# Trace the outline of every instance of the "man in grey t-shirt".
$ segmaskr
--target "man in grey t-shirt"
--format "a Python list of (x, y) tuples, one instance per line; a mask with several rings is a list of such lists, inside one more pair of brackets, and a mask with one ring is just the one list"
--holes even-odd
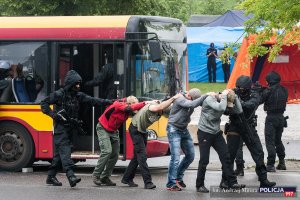
[(228, 187), (234, 189), (240, 189), (246, 186), (244, 185), (239, 185), (236, 177), (234, 174), (233, 169), (229, 167), (230, 159), (228, 149), (220, 127), (221, 117), (228, 106), (229, 107), (233, 107), (233, 104), (235, 96), (234, 92), (231, 90), (225, 90), (220, 94), (216, 94), (213, 96), (208, 96), (204, 101), (202, 105), (201, 115), (198, 126), (198, 132), (197, 132), (199, 144), (200, 156), (196, 184), (196, 188), (198, 192), (206, 193), (210, 191), (204, 186), (204, 183), (206, 168), (209, 162), (210, 146), (214, 148), (218, 154), (222, 165), (222, 170), (225, 177), (228, 182)]

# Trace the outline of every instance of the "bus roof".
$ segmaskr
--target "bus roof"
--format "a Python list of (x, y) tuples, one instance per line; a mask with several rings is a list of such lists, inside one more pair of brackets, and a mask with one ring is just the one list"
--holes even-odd
[(66, 40), (89, 39), (124, 39), (125, 35), (126, 27), (131, 16), (49, 16), (45, 17), (41, 16), (35, 16), (31, 17), (0, 17), (0, 40), (18, 40), (22, 39), (29, 40), (58, 40), (62, 39)]

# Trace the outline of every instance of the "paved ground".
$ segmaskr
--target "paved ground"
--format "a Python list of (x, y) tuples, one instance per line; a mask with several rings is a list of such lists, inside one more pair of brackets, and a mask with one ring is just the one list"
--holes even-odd
[[(98, 187), (93, 184), (91, 177), (92, 167), (82, 167), (76, 169), (76, 174), (83, 179), (75, 188), (70, 188), (65, 175), (61, 172), (56, 177), (63, 183), (63, 187), (52, 187), (45, 184), (46, 173), (46, 168), (38, 169), (35, 166), (34, 173), (22, 173), (0, 172), (0, 200), (51, 200), (55, 199), (72, 200), (79, 200), (83, 199), (94, 200), (142, 200), (184, 200), (205, 200), (218, 196), (218, 199), (233, 199), (231, 198), (248, 199), (258, 198), (265, 199), (283, 199), (272, 197), (272, 194), (266, 194), (262, 198), (260, 193), (255, 192), (227, 193), (213, 193), (212, 187), (217, 188), (221, 178), (221, 172), (209, 170), (206, 174), (205, 184), (211, 191), (211, 193), (197, 193), (195, 187), (195, 183), (197, 171), (191, 169), (186, 171), (184, 179), (188, 187), (180, 192), (166, 191), (167, 169), (151, 168), (150, 170), (152, 175), (153, 181), (158, 187), (154, 190), (147, 190), (143, 189), (143, 181), (141, 175), (138, 173), (134, 180), (140, 186), (136, 188), (130, 188), (120, 182), (125, 168), (120, 166), (115, 170), (111, 179), (118, 184), (116, 187), (108, 187), (106, 186)], [(277, 182), (277, 186), (284, 186), (297, 187), (299, 192), (300, 183), (299, 180), (300, 176), (299, 172), (278, 172), (269, 174), (269, 179)], [(247, 184), (247, 188), (253, 188), (257, 190), (259, 185), (256, 174), (252, 172), (247, 172), (244, 177), (238, 177), (238, 182)], [(280, 194), (282, 198), (284, 194)]]
[[(282, 138), (284, 145), (286, 149), (286, 159), (288, 159), (287, 164), (288, 170), (300, 170), (300, 153), (299, 149), (300, 143), (300, 104), (288, 104), (286, 109), (285, 116), (289, 116), (288, 123), (288, 127), (284, 129), (284, 132)], [(261, 140), (264, 149), (265, 155), (265, 161), (267, 152), (265, 148), (264, 130), (264, 126), (266, 114), (263, 110), (263, 106), (259, 106), (259, 107), (256, 113), (258, 116), (258, 123), (257, 130)], [(196, 135), (197, 126), (201, 111), (201, 107), (197, 107), (193, 113), (191, 122), (189, 125), (189, 129), (194, 139), (197, 144)], [(253, 169), (254, 163), (248, 150), (247, 147), (244, 147), (244, 155), (245, 163), (247, 168)], [(214, 150), (211, 150), (210, 168), (216, 169), (220, 168), (218, 158)], [(222, 116), (222, 126), (228, 120), (228, 116)], [(196, 167), (198, 159), (196, 155), (196, 159), (193, 163), (192, 166)]]

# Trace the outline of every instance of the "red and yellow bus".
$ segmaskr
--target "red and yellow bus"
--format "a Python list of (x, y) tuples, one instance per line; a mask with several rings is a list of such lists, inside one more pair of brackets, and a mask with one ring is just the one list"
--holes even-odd
[[(41, 112), (39, 102), (52, 92), (63, 86), (63, 80), (67, 70), (74, 69), (82, 76), (84, 82), (93, 79), (102, 70), (102, 66), (108, 63), (112, 63), (114, 68), (114, 91), (118, 99), (131, 95), (137, 96), (140, 100), (157, 99), (162, 99), (181, 90), (185, 90), (187, 85), (186, 41), (185, 28), (180, 20), (171, 18), (154, 16), (54, 16), (52, 17), (0, 17), (0, 62), (9, 63), (12, 72), (9, 86), (1, 93), (0, 104), (0, 169), (5, 170), (17, 171), (25, 167), (32, 166), (33, 162), (40, 160), (51, 160), (53, 152), (53, 122), (51, 118)], [(73, 142), (74, 150), (71, 157), (75, 160), (96, 159), (99, 155), (99, 149), (95, 129), (98, 118), (105, 108), (82, 106), (80, 113), (87, 135), (73, 135)], [(147, 151), (149, 157), (165, 156), (168, 152), (168, 144), (166, 138), (166, 129), (167, 118), (163, 117), (148, 129), (149, 141)], [(120, 129), (121, 145), (120, 160), (132, 159), (133, 153), (132, 140), (127, 132), (131, 118)], [(83, 87), (82, 91), (92, 96), (105, 98), (105, 88), (100, 86), (91, 88)], [(19, 63), (23, 65), (23, 78), (16, 77), (14, 66)]]

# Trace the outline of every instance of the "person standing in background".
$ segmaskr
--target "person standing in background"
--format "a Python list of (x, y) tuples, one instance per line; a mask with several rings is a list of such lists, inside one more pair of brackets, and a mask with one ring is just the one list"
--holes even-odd
[(217, 53), (217, 49), (214, 48), (214, 43), (211, 43), (210, 46), (211, 47), (207, 49), (206, 55), (208, 59), (207, 58), (207, 62), (208, 78), (210, 83), (213, 82), (215, 83), (216, 81), (216, 58), (218, 57)]
[(222, 67), (224, 75), (224, 83), (227, 83), (229, 79), (230, 75), (230, 67), (231, 63), (230, 62), (230, 58), (229, 53), (227, 49), (227, 47), (226, 45), (222, 51), (220, 58), (222, 63)]

